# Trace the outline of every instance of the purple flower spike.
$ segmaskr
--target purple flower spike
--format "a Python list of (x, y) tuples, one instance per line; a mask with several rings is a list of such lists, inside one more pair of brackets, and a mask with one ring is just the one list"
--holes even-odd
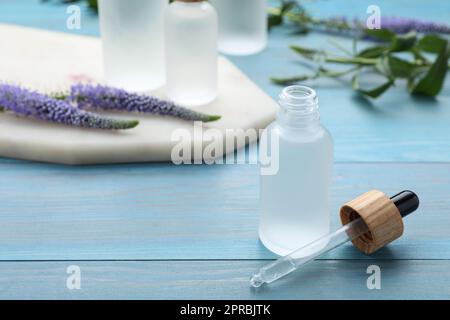
[(381, 27), (384, 29), (388, 29), (396, 33), (401, 34), (407, 33), (411, 31), (416, 31), (422, 33), (435, 33), (450, 34), (450, 26), (445, 24), (425, 21), (418, 20), (414, 19), (393, 17), (381, 17)]
[(63, 100), (58, 100), (42, 94), (18, 86), (6, 84), (0, 84), (0, 108), (10, 111), (18, 115), (73, 126), (91, 128), (117, 130), (135, 128), (140, 122), (132, 120), (117, 120), (103, 117), (99, 115), (79, 109), (68, 102)]
[[(440, 23), (428, 21), (424, 21), (416, 19), (387, 16), (382, 16), (380, 23), (382, 29), (386, 29), (398, 34), (405, 34), (411, 31), (415, 31), (419, 33), (427, 33), (450, 34), (450, 25), (444, 23)], [(328, 31), (339, 33), (358, 33), (366, 29), (366, 21), (356, 18), (350, 20), (345, 17), (337, 16), (329, 18), (317, 20), (312, 25), (316, 27), (323, 28)]]
[(134, 93), (130, 93), (124, 90), (100, 85), (76, 84), (71, 87), (71, 92), (70, 99), (78, 104), (79, 108), (84, 109), (88, 108), (92, 109), (115, 110), (153, 114), (178, 118), (190, 121), (199, 121), (208, 122), (215, 121), (221, 118), (220, 116), (210, 115), (190, 110), (186, 108), (178, 106), (172, 102), (162, 100), (151, 96), (141, 95)]

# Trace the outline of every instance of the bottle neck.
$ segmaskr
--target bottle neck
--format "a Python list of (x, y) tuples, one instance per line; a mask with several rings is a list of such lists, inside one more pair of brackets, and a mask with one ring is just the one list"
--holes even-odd
[(301, 129), (318, 127), (320, 124), (320, 117), (318, 104), (318, 100), (315, 90), (305, 86), (296, 85), (287, 87), (282, 91), (279, 100), (280, 108), (277, 117), (277, 122), (281, 127), (289, 129)]

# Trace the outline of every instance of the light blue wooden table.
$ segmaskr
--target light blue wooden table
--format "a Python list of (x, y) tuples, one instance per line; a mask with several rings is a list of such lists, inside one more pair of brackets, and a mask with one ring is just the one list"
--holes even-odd
[[(303, 271), (260, 290), (252, 290), (247, 282), (251, 273), (275, 257), (257, 241), (258, 169), (252, 165), (210, 166), (176, 166), (169, 164), (149, 164), (110, 166), (69, 167), (4, 159), (0, 159), (0, 298), (62, 298), (66, 299), (121, 298), (154, 299), (353, 299), (450, 298), (450, 86), (448, 81), (444, 91), (435, 101), (409, 97), (401, 86), (375, 102), (367, 102), (356, 97), (346, 85), (328, 80), (312, 82), (319, 94), (323, 121), (333, 134), (336, 145), (336, 159), (333, 194), (334, 226), (338, 226), (337, 211), (340, 204), (374, 187), (391, 194), (406, 188), (417, 191), (422, 201), (420, 210), (406, 220), (406, 232), (402, 238), (371, 257), (366, 257), (347, 245), (311, 264)], [(267, 80), (272, 75), (291, 75), (308, 70), (286, 47), (292, 43), (317, 46), (326, 45), (330, 36), (314, 33), (306, 37), (294, 35), (288, 27), (271, 32), (269, 48), (263, 53), (253, 57), (231, 58), (245, 73), (275, 99), (281, 89)], [(42, 5), (38, 0), (0, 0), (0, 22), (65, 32), (66, 6), (52, 4)], [(380, 1), (382, 14), (392, 14), (446, 22), (450, 21), (450, 2), (438, 0), (418, 1), (405, 0)], [(317, 0), (306, 5), (312, 12), (321, 16), (344, 15), (364, 17), (370, 1), (344, 0)], [(380, 265), (382, 273), (382, 290), (368, 290), (366, 268), (373, 264)], [(81, 290), (68, 290), (66, 268), (71, 265), (80, 266), (82, 275)], [(97, 18), (83, 10), (82, 28), (75, 33), (98, 36)], [(351, 40), (338, 38), (346, 46)]]

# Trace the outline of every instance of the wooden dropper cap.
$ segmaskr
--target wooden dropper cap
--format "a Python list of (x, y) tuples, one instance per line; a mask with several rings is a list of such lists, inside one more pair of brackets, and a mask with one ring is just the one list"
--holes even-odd
[(369, 231), (365, 234), (353, 240), (353, 244), (361, 251), (367, 254), (373, 253), (402, 235), (404, 230), (402, 218), (406, 216), (417, 209), (419, 205), (419, 199), (415, 193), (411, 191), (404, 191), (390, 198), (380, 191), (376, 190), (372, 190), (345, 204), (340, 210), (341, 221), (344, 225), (360, 217), (364, 221), (367, 226)]

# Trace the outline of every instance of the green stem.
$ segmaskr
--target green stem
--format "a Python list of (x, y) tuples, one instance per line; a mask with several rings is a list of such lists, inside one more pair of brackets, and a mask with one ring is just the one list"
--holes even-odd
[(337, 57), (325, 57), (325, 61), (330, 63), (347, 64), (367, 65), (370, 66), (375, 65), (378, 61), (378, 59), (368, 58), (355, 57), (351, 58)]
[[(323, 56), (324, 62), (330, 63), (345, 64), (350, 64), (362, 66), (374, 66), (379, 62), (379, 58), (375, 58), (353, 57), (345, 57), (333, 56), (326, 52), (320, 52)], [(431, 67), (432, 63), (425, 61), (420, 61), (416, 60), (414, 61), (410, 61), (410, 63), (420, 67)], [(290, 47), (295, 51), (297, 47), (294, 44)], [(302, 56), (310, 60), (313, 59), (302, 54)], [(450, 62), (447, 67), (450, 68)]]
[(360, 69), (360, 66), (356, 66), (347, 70), (341, 71), (335, 71), (323, 70), (319, 70), (318, 74), (319, 76), (323, 76), (331, 78), (338, 78), (354, 72)]
[(371, 66), (376, 64), (378, 60), (377, 58), (350, 57), (344, 57), (334, 56), (330, 53), (325, 51), (317, 51), (312, 49), (308, 49), (292, 45), (291, 44), (290, 48), (302, 56), (310, 60), (314, 60), (316, 55), (320, 54), (323, 58), (325, 62), (344, 64), (348, 64), (367, 65)]
[(288, 85), (308, 80), (311, 80), (316, 79), (322, 76), (330, 78), (338, 78), (343, 76), (354, 72), (360, 69), (360, 65), (355, 67), (347, 70), (341, 71), (331, 71), (324, 69), (320, 69), (313, 75), (303, 75), (287, 78), (271, 78), (271, 82), (272, 80), (275, 84), (282, 85)]
[(353, 57), (354, 55), (353, 53), (338, 42), (333, 39), (329, 39), (329, 41), (332, 45), (345, 54), (350, 57)]

